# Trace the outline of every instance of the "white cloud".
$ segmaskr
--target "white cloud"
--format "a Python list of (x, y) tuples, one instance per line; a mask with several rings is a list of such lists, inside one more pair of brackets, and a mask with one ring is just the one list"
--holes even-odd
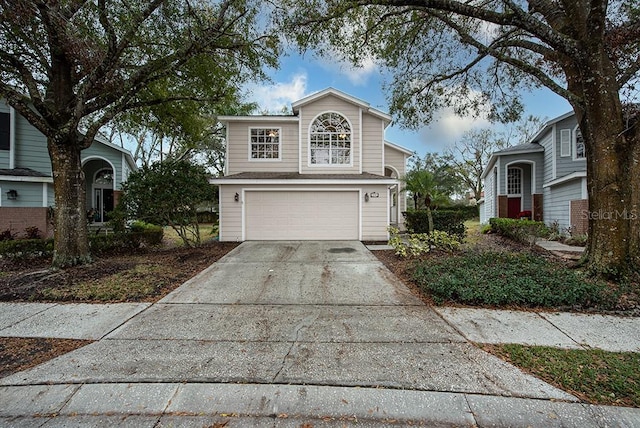
[(468, 116), (460, 116), (455, 113), (452, 108), (447, 108), (435, 113), (433, 123), (419, 130), (420, 139), (426, 148), (426, 152), (443, 152), (447, 147), (452, 145), (460, 139), (464, 133), (470, 130), (490, 127), (493, 125), (485, 118), (476, 118)]
[(302, 98), (306, 95), (308, 78), (306, 73), (299, 73), (292, 76), (291, 80), (287, 82), (277, 82), (273, 84), (261, 86), (257, 86), (250, 89), (250, 100), (257, 103), (260, 111), (266, 110), (270, 113), (275, 114), (279, 113), (283, 107), (290, 109), (292, 102), (296, 101)]

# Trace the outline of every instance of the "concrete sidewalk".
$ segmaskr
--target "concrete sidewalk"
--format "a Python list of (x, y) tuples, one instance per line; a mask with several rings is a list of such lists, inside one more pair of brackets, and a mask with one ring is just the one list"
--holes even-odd
[[(478, 349), (470, 342), (514, 341), (568, 347), (605, 347), (638, 349), (637, 319), (566, 314), (541, 314), (426, 307), (359, 242), (245, 242), (219, 261), (154, 305), (72, 305), (0, 304), (0, 336), (90, 338), (98, 341), (34, 368), (0, 379), (0, 426), (209, 426), (220, 422), (233, 426), (338, 426), (348, 425), (385, 426), (409, 423), (440, 426), (640, 426), (640, 409), (582, 405), (576, 397), (557, 389)], [(611, 330), (635, 339), (617, 342), (608, 336)], [(592, 334), (583, 328), (593, 322)]]

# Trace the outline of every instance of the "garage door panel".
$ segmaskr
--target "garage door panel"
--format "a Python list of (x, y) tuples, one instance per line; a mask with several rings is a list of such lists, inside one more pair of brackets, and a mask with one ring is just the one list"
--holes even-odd
[(245, 196), (245, 232), (247, 240), (324, 240), (359, 239), (359, 193), (355, 191), (338, 192), (334, 191), (246, 191)]

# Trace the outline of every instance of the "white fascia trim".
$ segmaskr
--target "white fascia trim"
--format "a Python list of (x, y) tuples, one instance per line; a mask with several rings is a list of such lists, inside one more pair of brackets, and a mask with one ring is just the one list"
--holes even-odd
[(53, 183), (53, 177), (42, 177), (20, 176), (0, 176), (0, 182), (4, 181), (19, 182), (28, 182)]
[(353, 180), (341, 179), (279, 179), (275, 180), (271, 179), (235, 179), (213, 178), (208, 180), (210, 184), (225, 185), (378, 185), (392, 185), (401, 183), (396, 179), (357, 179)]
[(578, 171), (567, 175), (551, 181), (547, 183), (543, 184), (543, 188), (546, 188), (561, 184), (566, 182), (580, 178), (586, 177), (586, 171)]
[(283, 122), (295, 122), (299, 121), (299, 116), (267, 116), (257, 115), (255, 116), (218, 116), (217, 120), (220, 122), (272, 122), (276, 123)]

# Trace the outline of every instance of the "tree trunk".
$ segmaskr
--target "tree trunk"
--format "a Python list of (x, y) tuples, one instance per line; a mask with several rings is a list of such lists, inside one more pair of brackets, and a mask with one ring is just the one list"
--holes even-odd
[(79, 143), (71, 137), (61, 141), (48, 140), (48, 148), (52, 163), (53, 180), (55, 197), (55, 213), (53, 266), (58, 268), (91, 262), (88, 241), (88, 228), (86, 214), (85, 178), (81, 163)]
[[(587, 184), (589, 200), (589, 236), (584, 260), (588, 269), (594, 274), (611, 278), (619, 278), (639, 268), (640, 228), (638, 224), (640, 192), (640, 143), (637, 129), (629, 130), (626, 123), (613, 68), (606, 58), (605, 53), (601, 51), (600, 55), (591, 55), (588, 65), (581, 70), (590, 70), (590, 75), (581, 77), (588, 85), (579, 84), (585, 103), (573, 106), (585, 141), (587, 160)], [(573, 79), (569, 79), (570, 87)]]

